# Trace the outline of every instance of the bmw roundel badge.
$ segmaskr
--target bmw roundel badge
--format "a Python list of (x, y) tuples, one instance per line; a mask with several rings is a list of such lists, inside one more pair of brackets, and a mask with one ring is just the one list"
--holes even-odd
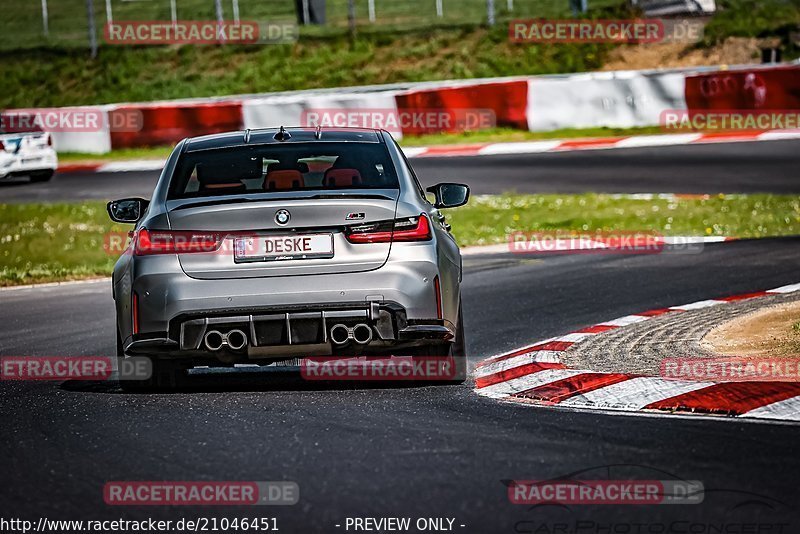
[(287, 225), (290, 220), (291, 216), (288, 210), (283, 209), (276, 211), (275, 218), (275, 222), (280, 225)]

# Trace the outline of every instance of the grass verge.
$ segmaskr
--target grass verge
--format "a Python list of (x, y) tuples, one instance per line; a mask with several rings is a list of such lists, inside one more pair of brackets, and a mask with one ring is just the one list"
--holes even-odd
[[(435, 27), (431, 1), (385, 2), (380, 7), (382, 17), (412, 22), (407, 29), (365, 24), (354, 41), (339, 33), (316, 35), (305, 33), (297, 44), (265, 46), (101, 46), (97, 59), (90, 58), (86, 49), (85, 8), (80, 0), (52, 2), (51, 39), (41, 39), (41, 12), (37, 2), (10, 2), (0, 26), (0, 34), (7, 38), (0, 45), (0, 109), (146, 101), (389, 83), (592, 71), (603, 67), (609, 53), (623, 44), (517, 44), (509, 42), (507, 24), (511, 14), (503, 14), (495, 27), (487, 28), (476, 22), (483, 19), (483, 1), (473, 1), (448, 11), (447, 27)], [(718, 13), (710, 20), (699, 48), (711, 48), (731, 36), (777, 38), (784, 50), (784, 60), (799, 55), (794, 36), (800, 19), (800, 3), (796, 0), (718, 0)], [(568, 3), (564, 0), (517, 0), (513, 18), (568, 17)], [(161, 2), (117, 2), (116, 20), (169, 19), (168, 4)], [(596, 19), (635, 18), (625, 0), (593, 0), (589, 16)], [(272, 19), (275, 14), (293, 19), (291, 2), (250, 2), (243, 17)], [(188, 21), (213, 18), (212, 2), (180, 7)], [(346, 15), (343, 0), (330, 3), (332, 12)], [(94, 2), (99, 29), (104, 18), (102, 2)], [(392, 16), (389, 12), (402, 5), (408, 8)], [(366, 2), (358, 2), (362, 21)], [(280, 3), (280, 14), (272, 11)]]
[(522, 45), (509, 42), (507, 27), (499, 25), (491, 29), (476, 27), (440, 29), (435, 32), (424, 31), (365, 34), (352, 41), (344, 37), (304, 39), (293, 45), (247, 46), (103, 47), (95, 60), (90, 59), (85, 50), (63, 49), (37, 49), (0, 52), (0, 109), (97, 104), (215, 96), (377, 84), (598, 70), (602, 66), (605, 55), (613, 46), (608, 44)]
[[(670, 200), (641, 200), (597, 194), (563, 195), (507, 195), (475, 197), (467, 206), (446, 213), (461, 246), (504, 243), (509, 232), (546, 230), (609, 231), (653, 231), (668, 235), (723, 235), (750, 238), (800, 234), (800, 196), (766, 195), (732, 196)], [(106, 252), (106, 235), (126, 231), (130, 228), (109, 222), (103, 202), (86, 202), (81, 204), (0, 204), (0, 286), (77, 279), (110, 274), (117, 255)]]

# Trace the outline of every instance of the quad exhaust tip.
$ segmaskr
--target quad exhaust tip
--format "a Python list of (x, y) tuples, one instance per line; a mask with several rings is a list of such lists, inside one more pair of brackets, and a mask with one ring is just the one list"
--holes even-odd
[(227, 343), (229, 347), (233, 350), (240, 350), (247, 346), (248, 342), (247, 334), (240, 330), (236, 329), (230, 331), (227, 335)]
[(354, 341), (358, 344), (363, 345), (369, 344), (372, 340), (373, 336), (373, 332), (371, 327), (366, 324), (357, 324), (352, 330), (352, 337)]
[(233, 350), (240, 350), (247, 346), (248, 342), (248, 337), (242, 330), (234, 329), (225, 334), (216, 330), (212, 330), (206, 333), (204, 337), (204, 344), (207, 349), (214, 352), (218, 351), (227, 346), (229, 348)]
[(367, 345), (373, 340), (373, 330), (369, 325), (362, 323), (352, 327), (348, 327), (342, 324), (338, 324), (333, 326), (330, 331), (330, 338), (333, 343), (338, 346), (343, 346), (352, 341), (359, 345)]

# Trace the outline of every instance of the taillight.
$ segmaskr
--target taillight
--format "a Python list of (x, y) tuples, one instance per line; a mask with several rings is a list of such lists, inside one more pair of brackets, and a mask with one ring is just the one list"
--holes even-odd
[(222, 241), (222, 236), (217, 234), (182, 231), (178, 232), (172, 231), (151, 231), (142, 227), (136, 234), (134, 252), (138, 256), (166, 254), (210, 253), (218, 250)]
[(346, 234), (347, 239), (352, 243), (385, 243), (395, 241), (405, 242), (416, 241), (423, 241), (431, 239), (430, 223), (427, 215), (422, 214), (417, 217), (406, 218), (361, 225), (348, 228)]
[(5, 145), (1, 140), (0, 143), (0, 150), (5, 150)]
[(48, 132), (46, 135), (47, 143), (47, 145), (52, 147), (53, 145), (53, 141), (52, 137)]

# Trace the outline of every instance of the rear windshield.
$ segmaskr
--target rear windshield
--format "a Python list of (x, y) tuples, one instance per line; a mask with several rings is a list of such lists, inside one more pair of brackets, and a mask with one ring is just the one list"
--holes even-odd
[(377, 189), (399, 189), (398, 180), (386, 146), (379, 143), (330, 143), (318, 142), (289, 144), (253, 146), (191, 152), (181, 156), (170, 184), (169, 199), (176, 199), (261, 193), (318, 190)]

